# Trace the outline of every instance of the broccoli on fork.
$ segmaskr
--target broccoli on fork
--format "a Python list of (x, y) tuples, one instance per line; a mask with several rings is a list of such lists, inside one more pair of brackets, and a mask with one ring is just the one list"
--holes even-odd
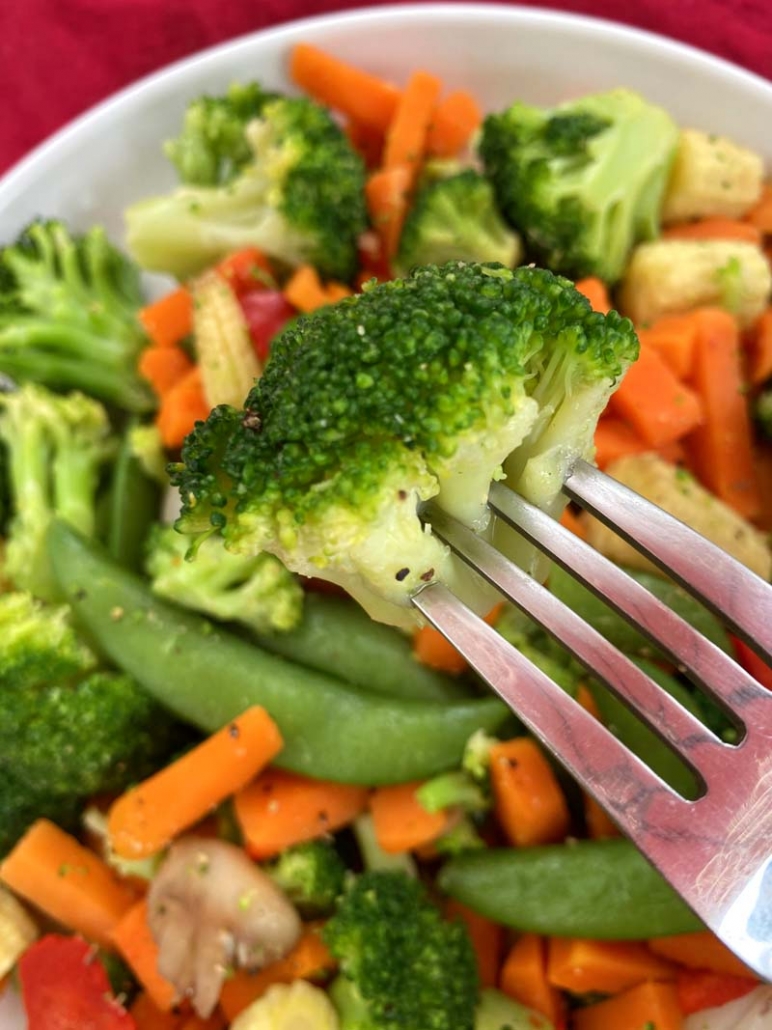
[(507, 483), (547, 509), (559, 504), (561, 486), (572, 460), (592, 452), (595, 423), (612, 390), (638, 351), (632, 324), (615, 313), (597, 314), (568, 281), (538, 269), (452, 263), (418, 269), (410, 277), (387, 282), (306, 317), (283, 335), (243, 411), (222, 405), (188, 437), (173, 475), (184, 505), (178, 528), (187, 533), (222, 532), (227, 548), (242, 553), (274, 552), (292, 570), (340, 583), (378, 620), (411, 626), (410, 596), (425, 583), (440, 579), (475, 606), (491, 603), (488, 595), (475, 597), (476, 580), (423, 525), (417, 509), (431, 497), (452, 515), (481, 531), (486, 525), (489, 481), (507, 475)]

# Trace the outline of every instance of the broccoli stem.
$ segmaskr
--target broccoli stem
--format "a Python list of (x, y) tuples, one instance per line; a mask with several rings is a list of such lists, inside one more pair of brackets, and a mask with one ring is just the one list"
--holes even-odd
[(77, 389), (132, 412), (140, 413), (154, 410), (155, 404), (151, 391), (141, 383), (133, 380), (126, 369), (107, 369), (83, 358), (73, 357), (31, 349), (15, 352), (4, 351), (0, 338), (0, 371), (21, 382), (30, 380), (45, 386), (62, 390)]
[(466, 772), (459, 770), (442, 774), (428, 781), (417, 791), (416, 796), (421, 806), (429, 812), (434, 813), (449, 807), (460, 807), (469, 812), (483, 811), (490, 807), (489, 801), (480, 786), (474, 782)]

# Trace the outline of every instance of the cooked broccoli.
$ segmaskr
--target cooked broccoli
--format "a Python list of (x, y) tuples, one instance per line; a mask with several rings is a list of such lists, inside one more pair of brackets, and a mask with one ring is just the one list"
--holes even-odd
[(43, 387), (28, 383), (15, 392), (0, 393), (0, 437), (8, 451), (10, 489), (13, 511), (9, 525), (2, 572), (17, 588), (27, 590), (47, 601), (56, 595), (44, 540), (47, 526), (57, 515), (89, 537), (95, 532), (97, 490), (101, 474), (114, 451), (114, 442), (106, 412), (99, 402), (80, 393), (55, 395)]
[(554, 1030), (551, 1021), (541, 1014), (517, 1002), (500, 991), (489, 988), (482, 991), (475, 1017), (474, 1030)]
[(410, 596), (425, 583), (440, 578), (477, 607), (491, 604), (488, 594), (475, 600), (476, 580), (421, 523), (417, 508), (433, 496), (445, 510), (478, 529), (485, 525), (489, 482), (506, 474), (508, 484), (548, 510), (560, 506), (560, 487), (571, 461), (592, 451), (595, 424), (618, 380), (638, 352), (632, 325), (617, 314), (598, 315), (568, 281), (544, 270), (458, 263), (417, 269), (407, 278), (387, 282), (307, 316), (283, 334), (243, 411), (221, 405), (189, 436), (172, 474), (184, 504), (177, 528), (192, 535), (221, 530), (228, 549), (247, 554), (271, 551), (294, 571), (340, 583), (378, 620), (411, 626)]
[(0, 595), (0, 711), (6, 714), (0, 723), (0, 808), (2, 813), (0, 849), (10, 847), (33, 819), (45, 814), (67, 825), (73, 818), (80, 803), (97, 793), (120, 790), (148, 774), (185, 741), (184, 731), (129, 676), (103, 668), (95, 654), (79, 639), (70, 623), (69, 608), (43, 604), (26, 593), (15, 592)]
[(429, 162), (424, 171), (422, 180), (402, 229), (396, 263), (397, 268), (405, 272), (416, 266), (430, 264), (442, 264), (451, 260), (497, 262), (513, 268), (522, 258), (522, 245), (517, 233), (508, 227), (497, 208), (491, 184), (482, 174), (471, 168), (464, 169), (456, 162)]
[(470, 813), (485, 812), (490, 806), (490, 799), (483, 787), (478, 783), (462, 768), (443, 773), (426, 781), (416, 792), (416, 797), (422, 808), (431, 813), (435, 813), (446, 808), (457, 808)]
[(289, 631), (300, 623), (303, 606), (303, 589), (295, 576), (272, 554), (243, 555), (226, 552), (221, 537), (209, 537), (198, 547), (192, 560), (185, 560), (191, 541), (170, 526), (159, 526), (152, 530), (149, 538), (146, 568), (156, 594), (220, 620), (240, 622), (259, 632)]
[(329, 992), (341, 1018), (341, 1030), (387, 1030), (390, 1026), (407, 1030), (472, 1030), (478, 994), (478, 978), (475, 957), (465, 925), (445, 920), (427, 896), (422, 884), (401, 872), (367, 872), (356, 878), (339, 903), (338, 908), (323, 930), (324, 940), (340, 964), (340, 972)]
[(378, 840), (372, 815), (369, 811), (365, 811), (356, 818), (352, 826), (363, 868), (368, 871), (399, 871), (411, 877), (417, 877), (418, 871), (416, 863), (412, 854), (406, 851), (393, 853), (384, 851)]
[(0, 371), (18, 382), (33, 381), (58, 390), (79, 389), (106, 402), (131, 411), (151, 410), (155, 404), (152, 392), (137, 370), (137, 357), (147, 341), (136, 314), (143, 301), (136, 267), (112, 245), (100, 226), (74, 237), (62, 222), (50, 221), (32, 223), (15, 242), (0, 252)]
[(621, 277), (630, 250), (637, 240), (653, 238), (658, 233), (662, 201), (678, 139), (678, 129), (668, 113), (627, 89), (619, 89), (583, 98), (546, 110), (519, 103), (484, 120), (478, 150), (493, 186), (499, 207), (509, 222), (525, 236), (526, 244), (540, 263), (576, 278), (593, 274), (612, 284)]
[[(0, 538), (5, 533), (8, 520), (10, 516), (12, 508), (12, 504), (10, 490), (10, 476), (8, 450), (2, 438), (0, 438)], [(0, 566), (3, 563), (0, 557)]]
[(234, 82), (223, 96), (203, 96), (190, 103), (185, 114), (181, 134), (165, 144), (164, 151), (175, 167), (182, 182), (190, 185), (215, 186), (227, 184), (250, 162), (252, 154), (244, 132), (248, 123), (260, 115), (266, 103), (277, 95), (267, 92), (256, 82), (242, 84)]
[(183, 278), (195, 274), (234, 250), (254, 245), (273, 258), (292, 266), (310, 261), (323, 276), (348, 281), (356, 270), (357, 238), (366, 225), (363, 162), (325, 109), (307, 98), (278, 97), (263, 104), (260, 115), (245, 126), (245, 139), (252, 157), (226, 185), (179, 187), (168, 195), (147, 199), (130, 207), (126, 214), (129, 250), (143, 267)]
[(319, 839), (303, 843), (285, 850), (266, 870), (274, 881), (285, 893), (298, 909), (304, 918), (317, 918), (329, 915), (333, 910), (337, 900), (343, 892), (346, 875), (346, 865), (331, 841)]
[(762, 436), (769, 440), (772, 440), (772, 384), (768, 384), (764, 390), (759, 394), (754, 403), (754, 410), (755, 422)]

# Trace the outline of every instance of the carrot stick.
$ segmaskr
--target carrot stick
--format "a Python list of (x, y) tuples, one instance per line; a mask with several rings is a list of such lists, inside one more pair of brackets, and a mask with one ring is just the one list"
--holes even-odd
[(700, 396), (705, 417), (704, 422), (689, 435), (688, 444), (690, 461), (697, 476), (709, 489), (743, 516), (752, 519), (760, 511), (760, 496), (753, 463), (752, 434), (741, 364), (738, 326), (733, 317), (723, 310), (705, 308), (695, 313), (699, 328), (692, 385)]
[(343, 113), (356, 122), (385, 133), (391, 122), (401, 94), (394, 86), (373, 75), (367, 73), (309, 44), (301, 43), (293, 48), (290, 58), (290, 75), (294, 82), (318, 101)]
[(763, 188), (761, 196), (759, 200), (752, 210), (746, 214), (745, 218), (747, 222), (759, 229), (763, 235), (772, 235), (772, 183), (766, 183)]
[(175, 986), (158, 972), (159, 950), (151, 932), (148, 921), (148, 901), (144, 897), (125, 913), (122, 918), (112, 929), (111, 941), (133, 972), (156, 1008), (163, 1012), (167, 1012), (179, 1001)]
[(750, 222), (722, 217), (708, 217), (693, 222), (673, 224), (662, 230), (662, 239), (689, 240), (731, 240), (749, 242), (760, 247), (762, 240), (762, 234), (759, 228)]
[(183, 1014), (172, 1012), (165, 1012), (159, 1009), (148, 993), (143, 990), (136, 997), (129, 1008), (130, 1014), (134, 1020), (138, 1030), (181, 1030), (185, 1018)]
[(364, 788), (314, 779), (272, 768), (267, 770), (254, 782), (236, 794), (234, 803), (236, 817), (244, 836), (246, 848), (254, 858), (265, 859), (277, 854), (289, 846), (334, 832), (352, 822), (366, 807), (368, 791)]
[(561, 841), (568, 832), (570, 821), (568, 806), (551, 766), (534, 740), (526, 737), (518, 737), (493, 745), (490, 754), (490, 772), (495, 814), (506, 836), (514, 846), (527, 846)]
[(498, 983), (504, 937), (503, 928), (498, 924), (486, 918), (454, 899), (448, 899), (444, 906), (445, 916), (451, 920), (459, 920), (465, 924), (475, 952), (481, 987), (495, 987)]
[[(592, 839), (607, 839), (620, 836), (620, 831), (614, 822), (593, 796), (583, 791), (583, 804), (585, 820), (588, 836)], [(580, 684), (577, 690), (576, 699), (581, 706), (597, 720), (601, 722), (601, 714), (594, 697), (584, 684)]]
[(428, 154), (434, 157), (448, 158), (456, 156), (468, 146), (474, 133), (482, 122), (482, 112), (475, 98), (468, 92), (460, 90), (449, 94), (435, 107), (426, 136), (426, 149)]
[(755, 974), (714, 934), (710, 930), (662, 937), (653, 938), (648, 941), (649, 948), (656, 954), (691, 968), (699, 968), (734, 976), (755, 978)]
[(620, 942), (588, 940), (571, 938), (551, 938), (548, 945), (547, 979), (553, 986), (577, 994), (596, 992), (611, 994), (626, 990), (648, 980), (675, 981), (675, 969), (674, 964), (654, 954), (642, 943), (626, 941)]
[(560, 991), (548, 982), (546, 972), (546, 945), (544, 939), (536, 934), (527, 933), (520, 936), (508, 952), (503, 965), (499, 985), (501, 991), (520, 1003), (531, 1008), (545, 1016), (556, 1026), (563, 1022), (565, 1015), (565, 1001)]
[(692, 371), (698, 332), (698, 324), (691, 314), (683, 315), (666, 315), (658, 319), (649, 327), (636, 329), (641, 345), (656, 350), (670, 368), (676, 377), (681, 380), (688, 380)]
[(139, 321), (156, 347), (169, 347), (177, 344), (192, 332), (192, 318), (193, 312), (191, 295), (185, 286), (179, 288), (141, 309), (138, 314)]
[(578, 280), (575, 284), (576, 289), (586, 297), (594, 311), (606, 314), (611, 308), (611, 303), (606, 285), (598, 278), (593, 276)]
[(422, 71), (416, 71), (410, 78), (398, 104), (386, 135), (382, 166), (386, 169), (405, 166), (410, 170), (412, 186), (422, 162), (426, 148), (427, 134), (441, 88), (439, 78)]
[(412, 183), (412, 172), (409, 166), (403, 165), (377, 171), (368, 178), (365, 188), (365, 194), (370, 220), (382, 240), (386, 257), (393, 258), (397, 251), (402, 228), (407, 211), (409, 194)]
[(181, 832), (200, 820), (222, 801), (242, 788), (280, 752), (283, 740), (276, 725), (263, 708), (254, 706), (181, 757), (120, 797), (108, 812), (108, 830), (112, 846), (118, 855), (129, 858), (140, 858), (152, 855), (164, 848)]
[(604, 415), (597, 423), (594, 439), (596, 465), (602, 470), (612, 463), (620, 458), (649, 451), (651, 447), (643, 440), (629, 424), (620, 418), (610, 415)]
[(283, 292), (285, 299), (301, 312), (307, 313), (330, 303), (329, 298), (315, 268), (310, 265), (301, 265), (293, 274), (284, 287)]
[(364, 160), (365, 166), (368, 170), (373, 170), (381, 166), (384, 140), (383, 133), (367, 125), (349, 120), (344, 129), (351, 144)]
[(9, 887), (58, 923), (100, 944), (109, 944), (109, 932), (136, 900), (134, 893), (118, 880), (112, 870), (96, 855), (48, 820), (40, 819), (33, 824), (0, 865), (0, 879)]
[(165, 394), (192, 370), (193, 365), (183, 350), (177, 345), (163, 346), (152, 346), (145, 349), (140, 356), (138, 364), (138, 370), (143, 377), (148, 380), (157, 396), (161, 397)]
[(695, 392), (679, 382), (668, 366), (654, 349), (642, 346), (638, 360), (629, 368), (617, 391), (612, 396), (609, 403), (610, 412), (628, 422), (650, 448), (658, 448), (684, 436), (702, 423), (704, 417), (701, 403)]
[(573, 1030), (646, 1030), (651, 1027), (661, 1030), (681, 1030), (682, 1022), (675, 984), (647, 981), (608, 1000), (575, 1010), (573, 1017)]
[(749, 383), (754, 386), (762, 386), (772, 375), (772, 308), (767, 308), (753, 328), (749, 336), (747, 360), (747, 371)]
[(382, 850), (391, 854), (406, 852), (421, 847), (434, 841), (447, 829), (450, 821), (448, 811), (442, 810), (431, 814), (423, 808), (416, 797), (416, 792), (421, 786), (420, 781), (378, 788), (370, 796), (369, 804), (376, 838)]
[(286, 957), (255, 973), (238, 972), (223, 984), (220, 999), (220, 1006), (227, 1019), (231, 1021), (265, 993), (273, 985), (279, 983), (290, 983), (299, 979), (320, 979), (335, 969), (336, 963), (321, 938), (318, 926), (309, 925), (305, 928), (299, 941)]
[(719, 973), (703, 969), (680, 969), (677, 974), (676, 985), (679, 1007), (685, 1016), (709, 1008), (722, 1006), (749, 993), (759, 986), (759, 980)]
[(169, 448), (178, 448), (194, 427), (196, 422), (205, 420), (209, 414), (210, 409), (205, 397), (199, 368), (195, 367), (166, 392), (162, 398), (156, 420), (163, 444)]

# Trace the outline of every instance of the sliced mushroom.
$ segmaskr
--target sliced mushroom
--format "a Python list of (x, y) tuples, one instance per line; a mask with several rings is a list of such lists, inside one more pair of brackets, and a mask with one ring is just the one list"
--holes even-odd
[(173, 845), (151, 884), (148, 897), (149, 925), (159, 949), (158, 971), (176, 987), (181, 998), (190, 998), (196, 1013), (205, 1019), (215, 1008), (226, 973), (234, 965), (255, 970), (286, 955), (298, 940), (301, 929), (300, 919), (294, 907), (266, 874), (256, 867), (241, 849), (224, 841), (187, 837)]

